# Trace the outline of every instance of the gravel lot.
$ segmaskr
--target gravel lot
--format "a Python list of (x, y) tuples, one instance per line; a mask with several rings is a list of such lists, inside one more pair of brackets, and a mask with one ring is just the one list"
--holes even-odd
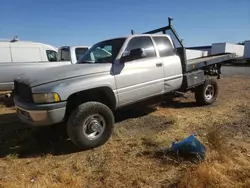
[(222, 69), (222, 74), (224, 75), (231, 76), (229, 75), (245, 76), (250, 76), (250, 67), (248, 66), (249, 67), (235, 66), (223, 66)]

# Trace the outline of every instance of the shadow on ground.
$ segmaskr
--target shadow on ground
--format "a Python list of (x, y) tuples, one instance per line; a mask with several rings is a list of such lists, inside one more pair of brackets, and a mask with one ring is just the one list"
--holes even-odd
[(170, 101), (165, 101), (161, 103), (161, 107), (173, 108), (177, 109), (182, 108), (188, 108), (197, 107), (197, 105), (195, 101), (184, 101), (176, 100), (172, 100)]
[(39, 155), (49, 154), (58, 155), (72, 153), (79, 151), (71, 142), (66, 136), (66, 132), (64, 128), (65, 126), (61, 124), (61, 125), (50, 126), (46, 127), (32, 128), (24, 124), (22, 124), (14, 113), (10, 114), (1, 114), (0, 117), (0, 157), (4, 157), (8, 155), (13, 154), (17, 155), (21, 158), (30, 157), (41, 156)]
[[(77, 152), (81, 151), (68, 139), (66, 131), (65, 124), (61, 124), (54, 126), (43, 127), (35, 128), (28, 127), (20, 122), (17, 117), (13, 112), (12, 114), (0, 114), (0, 157), (4, 157), (8, 155), (13, 154), (17, 155), (21, 158), (30, 157), (34, 157), (48, 154), (57, 155), (68, 154)], [(148, 127), (148, 130), (156, 129), (155, 124), (159, 121), (159, 117), (150, 119), (147, 115), (155, 111), (161, 102), (160, 98), (156, 98), (151, 100), (138, 103), (116, 111), (115, 114), (116, 123), (123, 125), (129, 129), (137, 130), (140, 124), (145, 124), (144, 128)], [(194, 107), (196, 103), (181, 103), (177, 101), (173, 101), (165, 101), (161, 106), (176, 108)], [(165, 128), (168, 123), (163, 123), (167, 120), (163, 120), (159, 123), (165, 124), (163, 125), (159, 124), (160, 128)], [(138, 119), (146, 117), (137, 122), (133, 121), (126, 121), (129, 119)], [(147, 125), (144, 123), (148, 121)]]
[[(20, 122), (14, 113), (12, 114), (4, 114), (0, 115), (0, 157), (4, 157), (11, 154), (14, 154), (21, 158), (30, 157), (34, 157), (49, 154), (56, 155), (60, 155), (74, 153), (81, 151), (68, 139), (66, 131), (65, 124), (60, 124), (53, 126), (41, 127), (37, 128), (29, 127), (21, 123)], [(124, 109), (123, 111), (118, 111), (115, 115), (117, 122), (121, 122), (127, 119), (140, 117), (149, 113), (154, 110), (150, 110), (146, 113), (142, 110), (133, 111), (135, 110)]]

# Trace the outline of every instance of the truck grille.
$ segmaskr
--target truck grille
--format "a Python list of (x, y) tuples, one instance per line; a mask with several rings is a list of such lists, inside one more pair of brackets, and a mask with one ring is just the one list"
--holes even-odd
[(18, 96), (24, 100), (24, 101), (29, 102), (33, 102), (31, 87), (30, 89), (29, 85), (15, 81), (14, 84), (14, 94)]

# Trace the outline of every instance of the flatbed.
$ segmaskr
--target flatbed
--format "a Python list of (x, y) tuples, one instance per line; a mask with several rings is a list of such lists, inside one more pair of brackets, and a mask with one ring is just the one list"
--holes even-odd
[(226, 61), (236, 58), (234, 57), (237, 55), (228, 53), (226, 54), (220, 54), (198, 58), (187, 60), (186, 68), (186, 72), (187, 72), (200, 69), (203, 67), (212, 65)]

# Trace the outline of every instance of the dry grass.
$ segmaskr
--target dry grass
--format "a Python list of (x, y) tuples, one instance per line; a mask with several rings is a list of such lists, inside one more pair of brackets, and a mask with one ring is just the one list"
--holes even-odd
[[(88, 151), (79, 152), (69, 141), (61, 137), (59, 133), (52, 129), (48, 128), (35, 129), (23, 128), (13, 113), (15, 109), (7, 108), (0, 108), (0, 187), (79, 187), (128, 187), (163, 188), (178, 187), (182, 188), (189, 187), (250, 187), (250, 105), (250, 95), (249, 78), (226, 78), (220, 81), (220, 94), (217, 102), (211, 106), (201, 107), (196, 107), (192, 94), (187, 94), (187, 99), (176, 99), (167, 105), (147, 108), (128, 109), (120, 112), (116, 115), (117, 121), (115, 132), (111, 139), (104, 146)], [(177, 141), (193, 133), (197, 134), (199, 139), (208, 149), (205, 161), (196, 165), (188, 161), (180, 161), (170, 157), (165, 153), (159, 154), (159, 148), (170, 147), (173, 141)]]
[(250, 187), (250, 161), (249, 156), (245, 153), (241, 153), (237, 150), (233, 150), (230, 146), (230, 140), (227, 136), (223, 130), (223, 127), (217, 127), (211, 130), (207, 135), (207, 139), (209, 148), (206, 161), (198, 165), (194, 165), (184, 171), (182, 177), (178, 183), (176, 187), (185, 187), (189, 188), (194, 187), (226, 187), (230, 188), (237, 187)]

